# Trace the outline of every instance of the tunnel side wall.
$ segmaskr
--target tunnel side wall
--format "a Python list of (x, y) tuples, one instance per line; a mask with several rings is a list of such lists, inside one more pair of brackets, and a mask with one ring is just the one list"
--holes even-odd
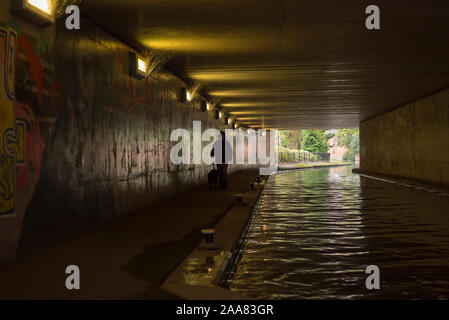
[[(0, 264), (9, 262), (18, 254), (27, 254), (69, 236), (98, 226), (114, 218), (143, 208), (151, 202), (163, 199), (207, 181), (207, 173), (212, 167), (204, 164), (174, 165), (170, 160), (170, 149), (176, 143), (169, 140), (172, 129), (185, 128), (192, 134), (192, 121), (201, 120), (203, 131), (207, 128), (226, 129), (222, 121), (215, 120), (213, 112), (202, 112), (198, 98), (190, 104), (180, 103), (180, 92), (185, 83), (164, 68), (154, 73), (146, 80), (138, 80), (129, 75), (129, 56), (130, 48), (100, 28), (83, 19), (80, 30), (69, 31), (64, 27), (65, 19), (59, 19), (53, 27), (39, 28), (9, 13), (9, 0), (0, 3), (0, 27), (9, 32), (17, 34), (15, 73), (14, 123), (10, 124), (18, 141), (18, 149), (23, 151), (23, 161), (17, 161), (14, 168), (7, 161), (1, 169), (2, 182), (9, 184), (8, 194), (0, 187)], [(0, 111), (6, 111), (10, 104), (1, 104)], [(229, 168), (230, 172), (243, 168), (235, 165)], [(2, 201), (12, 196), (14, 201)], [(20, 138), (20, 129), (25, 130)], [(161, 212), (147, 212), (156, 215)], [(1, 138), (6, 128), (2, 128)]]
[(423, 98), (366, 121), (360, 122), (360, 152), (361, 158), (360, 169), (365, 172), (373, 173), (420, 181), (449, 187), (449, 88), (434, 94)]

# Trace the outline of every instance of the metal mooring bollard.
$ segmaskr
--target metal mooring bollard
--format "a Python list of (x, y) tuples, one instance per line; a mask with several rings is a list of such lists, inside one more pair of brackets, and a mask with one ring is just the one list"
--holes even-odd
[(215, 261), (214, 262), (214, 257), (212, 256), (207, 256), (205, 259), (205, 263), (210, 267), (214, 265)]
[(218, 250), (222, 248), (222, 245), (215, 243), (214, 240), (215, 229), (203, 229), (201, 231), (204, 236), (205, 242), (200, 244), (199, 247), (199, 249), (204, 250)]
[(204, 236), (205, 236), (205, 242), (208, 244), (212, 244), (214, 240), (214, 237), (215, 229), (204, 229), (201, 231)]
[(237, 204), (242, 205), (243, 205), (243, 194), (236, 194), (236, 198)]

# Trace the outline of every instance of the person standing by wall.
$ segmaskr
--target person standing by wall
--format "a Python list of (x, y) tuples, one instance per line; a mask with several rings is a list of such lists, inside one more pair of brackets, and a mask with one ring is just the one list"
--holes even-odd
[(219, 178), (219, 187), (225, 189), (226, 189), (228, 185), (227, 178), (227, 171), (228, 165), (232, 159), (232, 147), (230, 143), (226, 139), (225, 132), (220, 130), (220, 138), (215, 142), (212, 150), (211, 151), (211, 157), (215, 157), (215, 161), (217, 165), (217, 167)]

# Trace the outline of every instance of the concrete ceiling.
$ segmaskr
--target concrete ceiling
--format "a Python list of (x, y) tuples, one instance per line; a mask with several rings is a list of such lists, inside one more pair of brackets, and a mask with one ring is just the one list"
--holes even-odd
[[(169, 67), (191, 80), (202, 84), (204, 93), (215, 99), (242, 123), (255, 127), (278, 128), (332, 128), (355, 127), (363, 120), (449, 86), (449, 0), (412, 1), (408, 0), (344, 0), (221, 0), (96, 0), (83, 2), (81, 10), (84, 15), (131, 45), (142, 45), (171, 53), (173, 58), (167, 63)], [(368, 31), (365, 27), (365, 8), (371, 4), (379, 5), (381, 12), (381, 31)]]

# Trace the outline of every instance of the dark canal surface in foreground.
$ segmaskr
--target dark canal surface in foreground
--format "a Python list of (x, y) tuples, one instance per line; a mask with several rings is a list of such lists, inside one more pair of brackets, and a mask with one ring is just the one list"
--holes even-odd
[[(298, 170), (275, 174), (268, 183), (246, 240), (241, 259), (234, 274), (231, 290), (260, 299), (430, 299), (449, 298), (449, 197), (443, 194), (373, 179), (353, 174), (350, 166), (320, 169)], [(366, 275), (365, 270), (368, 265), (377, 265), (380, 269), (380, 290), (367, 290), (365, 286)]]

